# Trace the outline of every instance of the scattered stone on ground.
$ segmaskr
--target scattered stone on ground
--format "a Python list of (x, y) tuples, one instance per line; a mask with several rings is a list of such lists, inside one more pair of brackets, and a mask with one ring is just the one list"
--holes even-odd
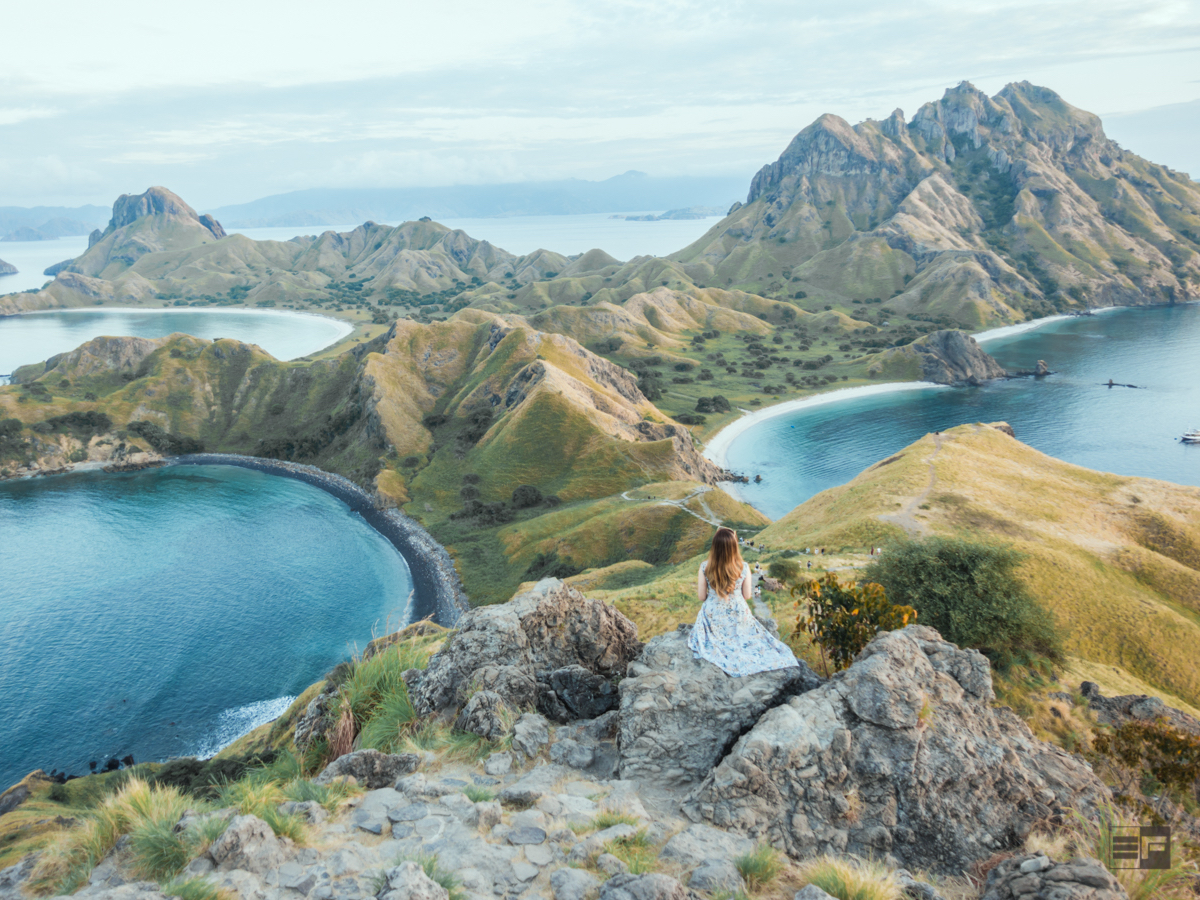
[(1078, 858), (1058, 863), (1043, 855), (1019, 855), (1004, 861), (989, 871), (982, 900), (1128, 900), (1128, 894), (1115, 878), (1097, 859)]

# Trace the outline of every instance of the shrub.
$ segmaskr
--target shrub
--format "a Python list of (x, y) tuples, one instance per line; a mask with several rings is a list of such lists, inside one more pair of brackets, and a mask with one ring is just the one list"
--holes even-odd
[(128, 423), (127, 430), (132, 433), (143, 438), (158, 452), (169, 455), (177, 455), (191, 453), (203, 453), (205, 444), (196, 439), (167, 432), (154, 422), (147, 420), (140, 420)]
[(901, 628), (917, 619), (917, 613), (912, 607), (894, 605), (888, 601), (884, 589), (878, 584), (841, 583), (836, 574), (831, 573), (792, 588), (792, 594), (802, 593), (797, 605), (802, 609), (795, 628), (797, 632), (806, 632), (822, 649), (822, 662), (827, 654), (837, 671), (847, 668), (878, 631), (889, 631)]
[(1099, 758), (1109, 763), (1115, 771), (1119, 794), (1129, 795), (1132, 789), (1149, 776), (1151, 793), (1155, 794), (1155, 814), (1169, 820), (1171, 803), (1193, 793), (1200, 779), (1200, 737), (1178, 730), (1163, 718), (1151, 721), (1130, 721), (1111, 731), (1098, 732), (1093, 739), (1093, 750)]
[(67, 432), (78, 435), (85, 436), (110, 430), (112, 426), (112, 419), (105, 413), (92, 410), (73, 412), (49, 418), (32, 426), (33, 430), (39, 433), (48, 434), (55, 432)]
[(773, 560), (768, 567), (768, 575), (772, 578), (785, 582), (794, 582), (800, 577), (800, 568), (798, 563), (791, 559), (787, 558)]
[(1059, 662), (1062, 658), (1061, 640), (1050, 613), (1031, 596), (1015, 572), (1023, 556), (1009, 547), (948, 538), (931, 538), (899, 545), (877, 559), (864, 571), (864, 579), (879, 583), (894, 601), (911, 605), (920, 614), (921, 622), (938, 630), (945, 639), (956, 644), (981, 650), (999, 670), (1005, 671), (1015, 663), (1026, 663), (1039, 655)]
[(543, 497), (542, 493), (536, 486), (530, 485), (520, 485), (513, 491), (512, 498), (512, 504), (515, 508), (520, 509), (530, 508), (540, 505), (543, 501)]
[(420, 462), (420, 458), (416, 456), (409, 456), (404, 458), (401, 464), (402, 468), (416, 468)]
[(529, 581), (534, 581), (550, 577), (564, 579), (580, 573), (584, 569), (573, 564), (568, 560), (560, 560), (555, 550), (548, 554), (540, 553), (536, 555), (524, 574), (523, 579)]

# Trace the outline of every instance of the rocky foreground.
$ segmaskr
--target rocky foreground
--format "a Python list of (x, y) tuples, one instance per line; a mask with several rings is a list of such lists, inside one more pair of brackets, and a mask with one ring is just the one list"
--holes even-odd
[[(688, 625), (640, 644), (634, 626), (617, 611), (551, 578), (504, 605), (472, 609), (426, 669), (404, 673), (415, 709), (511, 747), (475, 765), (423, 754), (356, 750), (329, 763), (316, 783), (351, 782), (363, 790), (330, 814), (315, 802), (283, 804), (310, 822), (304, 847), (280, 837), (260, 818), (219, 810), (229, 825), (186, 872), (246, 900), (345, 900), (373, 895), (385, 900), (448, 900), (450, 894), (413, 860), (436, 858), (438, 868), (457, 877), (467, 900), (495, 897), (568, 900), (681, 900), (702, 893), (730, 896), (746, 888), (738, 860), (767, 843), (799, 862), (823, 855), (883, 861), (909, 896), (934, 899), (938, 889), (907, 874), (957, 875), (986, 860), (1011, 857), (991, 870), (985, 897), (1116, 898), (1126, 894), (1098, 862), (1020, 855), (1033, 825), (1076, 810), (1088, 816), (1109, 793), (1083, 760), (1036, 739), (1015, 713), (995, 708), (990, 669), (983, 655), (948, 644), (927, 626), (880, 634), (850, 668), (825, 681), (806, 666), (734, 679), (687, 650)], [(134, 879), (120, 842), (78, 895), (93, 900), (158, 900), (160, 886)], [(326, 693), (314, 699), (295, 727), (302, 748), (332, 728)], [(0, 874), (0, 898), (17, 897), (35, 862), (32, 858)], [(645, 849), (636, 871), (610, 850), (632, 843)], [(829, 896), (808, 884), (797, 900)]]

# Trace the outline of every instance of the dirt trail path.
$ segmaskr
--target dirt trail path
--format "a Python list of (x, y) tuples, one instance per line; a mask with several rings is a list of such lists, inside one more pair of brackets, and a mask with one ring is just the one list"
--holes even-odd
[(927, 499), (936, 485), (937, 481), (935, 461), (943, 445), (943, 437), (939, 434), (934, 434), (935, 449), (927, 461), (929, 469), (929, 481), (924, 491), (907, 502), (899, 512), (881, 514), (877, 517), (882, 521), (900, 526), (910, 535), (921, 537), (928, 536), (931, 532), (929, 526), (917, 519), (916, 512)]
[(647, 498), (633, 498), (628, 495), (633, 491), (625, 491), (620, 495), (625, 501), (633, 502), (654, 503), (665, 506), (675, 506), (695, 517), (715, 527), (720, 527), (723, 523), (712, 511), (704, 500), (700, 499), (699, 504), (703, 510), (704, 514), (699, 513), (689, 508), (686, 503), (714, 489), (706, 486), (694, 490), (685, 497), (678, 500), (674, 500)]

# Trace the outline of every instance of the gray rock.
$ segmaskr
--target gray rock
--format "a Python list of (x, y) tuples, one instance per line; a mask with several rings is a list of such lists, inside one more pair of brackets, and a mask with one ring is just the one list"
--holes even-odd
[(629, 868), (624, 862), (614, 855), (610, 853), (601, 853), (596, 860), (596, 867), (606, 875), (610, 877), (627, 874), (629, 873)]
[(767, 712), (684, 802), (683, 811), (690, 819), (737, 830), (803, 859), (821, 853), (892, 856), (902, 865), (937, 872), (959, 873), (977, 860), (1020, 845), (1033, 822), (1072, 807), (1087, 812), (1109, 793), (1084, 761), (1037, 739), (1013, 712), (994, 708), (989, 664), (979, 652), (960, 650), (923, 625), (876, 636), (851, 667), (818, 688)]
[(287, 801), (278, 805), (278, 810), (285, 815), (296, 815), (301, 817), (310, 824), (319, 824), (323, 822), (329, 817), (329, 813), (321, 804), (314, 801)]
[(610, 878), (601, 888), (598, 900), (691, 900), (694, 896), (676, 879), (663, 874), (653, 873), (642, 875), (620, 875)]
[(412, 675), (408, 682), (414, 707), (423, 715), (460, 706), (472, 683), (497, 692), (513, 708), (525, 707), (530, 683), (537, 692), (530, 673), (556, 670), (576, 664), (606, 679), (624, 675), (627, 663), (641, 651), (634, 624), (608, 605), (588, 599), (578, 591), (556, 579), (546, 579), (504, 604), (476, 608), (464, 614), (456, 624), (456, 632), (422, 672)]
[(532, 880), (538, 876), (539, 872), (538, 867), (528, 862), (519, 861), (512, 864), (513, 871), (518, 880), (522, 882), (527, 882)]
[(916, 880), (908, 870), (901, 868), (892, 874), (905, 896), (913, 900), (945, 900), (934, 887), (928, 883)]
[(137, 882), (111, 888), (93, 887), (86, 888), (73, 895), (84, 900), (166, 900), (159, 885), (153, 882)]
[(306, 750), (311, 743), (318, 738), (325, 736), (331, 726), (331, 704), (335, 694), (331, 692), (323, 692), (309, 702), (303, 714), (298, 718), (294, 731), (294, 742), (301, 751)]
[(551, 889), (555, 900), (591, 900), (600, 885), (600, 880), (589, 872), (579, 869), (564, 867), (553, 872), (550, 876)]
[(484, 769), (488, 776), (501, 776), (506, 775), (511, 771), (512, 765), (512, 753), (505, 751), (501, 751), (490, 754), (484, 764)]
[(37, 862), (37, 854), (28, 854), (15, 864), (0, 871), (0, 900), (25, 900), (21, 888), (28, 880)]
[(478, 820), (477, 827), (486, 831), (500, 823), (502, 816), (502, 811), (500, 803), (496, 801), (481, 801), (474, 804), (478, 814)]
[(814, 884), (809, 884), (795, 894), (793, 900), (837, 900), (835, 898)]
[(549, 742), (549, 724), (543, 716), (532, 713), (526, 713), (519, 718), (514, 727), (512, 742), (512, 747), (531, 759), (535, 758)]
[(782, 703), (790, 697), (821, 684), (820, 678), (805, 665), (733, 679), (709, 661), (696, 659), (687, 644), (691, 626), (685, 625), (673, 632), (657, 636), (648, 643), (641, 657), (629, 665), (627, 677), (619, 684), (620, 778), (632, 778), (677, 787), (704, 779), (735, 741), (767, 710)]
[(1145, 695), (1126, 695), (1107, 698), (1102, 695), (1097, 685), (1092, 682), (1083, 682), (1080, 691), (1100, 723), (1118, 727), (1133, 720), (1144, 721), (1163, 717), (1175, 728), (1193, 735), (1200, 735), (1200, 722), (1194, 717), (1177, 709), (1169, 707), (1158, 698)]
[(595, 750), (591, 747), (583, 745), (570, 738), (565, 738), (555, 742), (550, 748), (550, 761), (577, 769), (586, 770), (592, 765), (595, 759)]
[(234, 818), (226, 829), (210, 847), (209, 853), (219, 870), (226, 871), (235, 869), (249, 872), (256, 875), (262, 875), (281, 864), (285, 858), (283, 847), (268, 824), (254, 815), (242, 815)]
[(401, 777), (415, 771), (420, 766), (421, 758), (413, 753), (385, 754), (373, 749), (364, 749), (347, 754), (331, 762), (313, 781), (317, 784), (328, 784), (337, 779), (349, 776), (354, 777), (360, 785), (372, 790), (391, 786)]
[(569, 711), (572, 719), (593, 719), (616, 708), (619, 703), (619, 693), (610, 680), (579, 665), (569, 665), (554, 671), (550, 677), (550, 684), (557, 697)]
[(689, 888), (710, 893), (718, 891), (734, 894), (745, 890), (745, 882), (735, 864), (727, 859), (708, 860), (693, 872), (688, 883)]
[(415, 822), (429, 815), (429, 807), (423, 803), (412, 803), (400, 805), (387, 811), (387, 818), (393, 822)]
[(532, 826), (520, 826), (513, 829), (507, 834), (507, 841), (511, 844), (516, 845), (541, 844), (545, 842), (547, 836), (545, 831), (540, 828)]
[(686, 868), (701, 866), (716, 860), (733, 860), (740, 856), (751, 852), (754, 848), (754, 842), (738, 834), (724, 831), (701, 824), (692, 825), (669, 840), (660, 854), (661, 858), (676, 861)]
[(504, 719), (511, 714), (501, 695), (491, 690), (481, 690), (470, 698), (456, 719), (455, 726), (458, 730), (477, 735), (491, 741), (498, 741), (509, 732)]
[(525, 845), (524, 850), (527, 859), (532, 863), (539, 866), (547, 866), (555, 860), (556, 856), (556, 851), (554, 847), (544, 843), (539, 845)]
[(1006, 860), (990, 870), (981, 900), (1010, 900), (1016, 896), (1024, 900), (1128, 900), (1127, 892), (1097, 859), (1078, 858), (1057, 864), (1042, 855), (1021, 855)]
[(529, 806), (537, 802), (543, 795), (556, 793), (556, 786), (571, 774), (569, 770), (557, 765), (550, 764), (537, 766), (514, 783), (501, 790), (500, 797), (501, 802), (522, 806)]
[(381, 900), (449, 900), (448, 891), (428, 877), (417, 862), (406, 862), (384, 871), (384, 884), (376, 896)]

